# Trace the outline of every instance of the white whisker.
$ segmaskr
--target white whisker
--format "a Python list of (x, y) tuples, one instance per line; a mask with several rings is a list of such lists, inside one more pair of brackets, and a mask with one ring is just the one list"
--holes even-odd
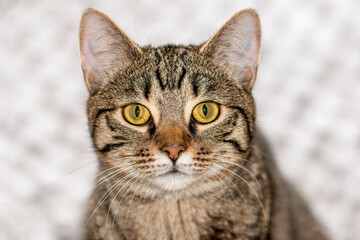
[(146, 177), (143, 177), (141, 176), (145, 175), (143, 174), (139, 177), (141, 177), (143, 178), (142, 179), (139, 184), (138, 184), (136, 189), (134, 191), (131, 201), (129, 205), (128, 211), (126, 217), (125, 224), (125, 228), (126, 226), (126, 225), (129, 214), (134, 198), (135, 194), (137, 190), (141, 185), (141, 184)]
[(262, 190), (260, 184), (254, 174), (249, 170), (245, 167), (239, 164), (233, 162), (227, 161), (223, 159), (216, 158), (213, 160), (221, 161), (227, 163), (232, 164), (242, 169), (248, 173), (256, 182), (261, 196), (263, 196)]
[(215, 163), (213, 164), (222, 168), (236, 176), (240, 179), (245, 183), (247, 184), (247, 185), (251, 190), (254, 194), (257, 199), (258, 200), (263, 212), (264, 218), (267, 219), (264, 207), (262, 201), (261, 202), (260, 198), (257, 193), (251, 185), (243, 178), (239, 175), (233, 171), (222, 166), (218, 164)]
[(135, 169), (133, 172), (125, 176), (116, 182), (113, 186), (108, 189), (100, 199), (97, 204), (94, 210), (85, 223), (85, 227), (86, 226), (99, 207), (111, 193), (114, 189), (124, 181), (124, 179), (128, 177), (133, 174), (133, 173), (137, 171)]
[[(121, 204), (123, 200), (127, 194), (128, 192), (131, 188), (144, 174), (143, 172), (142, 174), (135, 179), (135, 180), (129, 187), (123, 195), (120, 201), (117, 206), (115, 213), (115, 215), (112, 222), (111, 229), (112, 227), (113, 226), (117, 216), (116, 215)], [(114, 198), (115, 199), (120, 191), (121, 191), (121, 188)], [(106, 219), (106, 226), (107, 224), (107, 217)], [(123, 188), (129, 181), (122, 187)], [(111, 208), (111, 204), (109, 208), (110, 210)]]

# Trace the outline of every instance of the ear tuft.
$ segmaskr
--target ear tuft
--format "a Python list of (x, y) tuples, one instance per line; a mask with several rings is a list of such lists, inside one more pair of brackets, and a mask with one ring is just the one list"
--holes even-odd
[(80, 24), (80, 29), (79, 33), (80, 37), (80, 54), (85, 82), (91, 94), (93, 94), (99, 90), (107, 80), (107, 76), (114, 67), (122, 68), (133, 62), (137, 55), (141, 54), (141, 49), (107, 16), (103, 13), (97, 10), (89, 8), (83, 13)]
[(208, 56), (211, 58), (217, 63), (226, 67), (230, 72), (239, 82), (243, 87), (249, 90), (252, 88), (256, 78), (257, 68), (260, 55), (261, 45), (261, 28), (259, 16), (255, 10), (251, 9), (246, 9), (238, 12), (229, 20), (206, 42), (200, 47), (200, 53)]

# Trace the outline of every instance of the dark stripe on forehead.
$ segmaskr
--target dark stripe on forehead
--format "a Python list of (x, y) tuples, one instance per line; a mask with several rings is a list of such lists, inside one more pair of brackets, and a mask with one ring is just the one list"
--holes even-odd
[(162, 59), (160, 55), (156, 50), (155, 52), (155, 56), (157, 59), (157, 65), (160, 64), (160, 63)]
[(160, 69), (158, 67), (156, 71), (155, 70), (156, 77), (162, 90), (166, 89), (165, 88), (164, 84), (161, 77)]
[(192, 80), (191, 83), (194, 95), (196, 96), (194, 97), (197, 97), (199, 93), (198, 84), (197, 86), (198, 80), (198, 75), (195, 75)]
[(179, 56), (179, 57), (184, 63), (184, 58), (187, 54), (187, 52), (185, 49)]
[(240, 112), (240, 113), (243, 117), (245, 121), (247, 128), (247, 133), (250, 141), (252, 138), (252, 131), (251, 133), (249, 118), (246, 113), (244, 109), (240, 107), (236, 106), (230, 106), (228, 107), (236, 110)]
[(178, 89), (180, 89), (182, 85), (183, 80), (186, 74), (186, 69), (184, 68), (182, 68), (180, 73), (178, 81), (178, 86), (177, 84)]
[(151, 82), (149, 78), (147, 76), (145, 79), (145, 84), (144, 95), (147, 100), (148, 100), (150, 91), (151, 89)]

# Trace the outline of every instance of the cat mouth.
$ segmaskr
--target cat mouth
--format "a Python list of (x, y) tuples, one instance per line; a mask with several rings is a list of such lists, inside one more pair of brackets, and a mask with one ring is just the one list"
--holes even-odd
[(171, 166), (173, 167), (169, 167), (169, 169), (159, 174), (155, 180), (156, 183), (164, 190), (173, 192), (179, 190), (183, 189), (190, 185), (193, 181), (194, 180), (191, 175), (191, 174), (186, 172), (181, 169), (177, 168), (179, 167)]
[(187, 174), (181, 171), (174, 166), (173, 165), (172, 169), (169, 170), (159, 175), (159, 177), (164, 176), (176, 176), (183, 175), (187, 175)]

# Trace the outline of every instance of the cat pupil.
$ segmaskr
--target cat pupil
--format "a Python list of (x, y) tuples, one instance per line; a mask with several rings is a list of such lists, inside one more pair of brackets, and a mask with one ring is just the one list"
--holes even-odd
[(207, 116), (208, 110), (206, 104), (204, 104), (203, 107), (202, 111), (203, 109), (203, 112), (204, 116)]
[(135, 111), (135, 115), (137, 119), (140, 113), (140, 109), (139, 106), (136, 106)]

